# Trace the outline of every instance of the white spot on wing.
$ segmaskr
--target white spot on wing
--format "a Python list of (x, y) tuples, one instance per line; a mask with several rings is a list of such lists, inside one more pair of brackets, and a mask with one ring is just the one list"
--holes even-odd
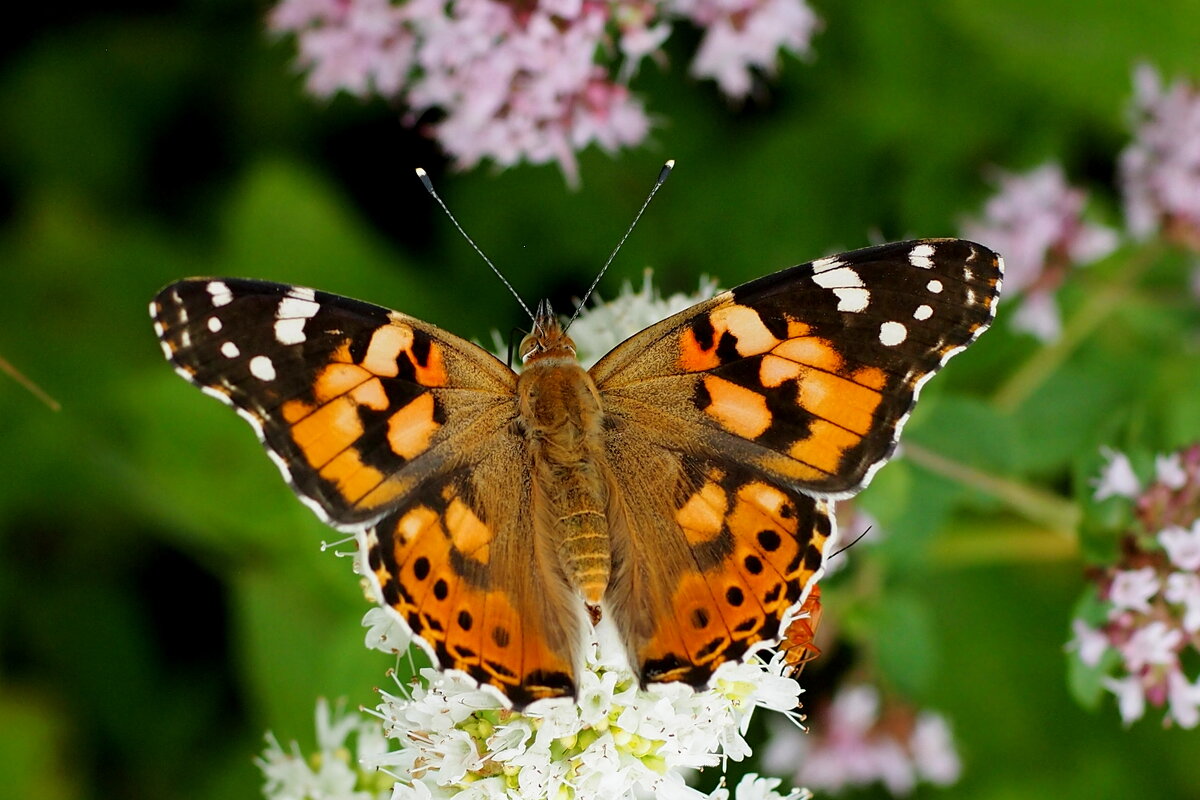
[(155, 319), (153, 323), (154, 329), (157, 337), (162, 338), (165, 332), (165, 329), (163, 325), (159, 320)]
[(306, 319), (314, 316), (318, 311), (320, 307), (315, 301), (288, 296), (280, 301), (276, 314), (276, 319), (302, 318)]
[(929, 281), (926, 287), (929, 292), (936, 294), (941, 293), (944, 289), (942, 282), (936, 279), (934, 279)]
[[(817, 272), (813, 276), (813, 280), (817, 285), (831, 290), (839, 299), (838, 311), (856, 313), (863, 311), (869, 305), (870, 295), (858, 273), (847, 266), (838, 266)], [(840, 263), (833, 259), (834, 263)]]
[(898, 345), (904, 341), (907, 337), (907, 328), (899, 322), (890, 321), (884, 323), (880, 326), (879, 339), (882, 344), (889, 347)]
[(228, 358), (235, 358), (240, 355), (240, 351), (236, 344), (230, 341), (227, 341), (221, 345), (220, 352)]
[(222, 324), (220, 319), (214, 316), (208, 319), (207, 326), (211, 333), (218, 333), (222, 328)]
[(289, 296), (310, 302), (315, 300), (315, 291), (310, 288), (294, 286), (287, 291)]
[(933, 267), (933, 263), (931, 259), (934, 254), (934, 247), (927, 243), (916, 245), (909, 253), (909, 261), (913, 266), (924, 269), (929, 269)]
[(929, 305), (921, 304), (914, 312), (913, 317), (918, 320), (923, 321), (929, 319), (932, 315), (932, 309)]
[(815, 260), (812, 264), (813, 272), (820, 273), (841, 266), (843, 262), (836, 256), (830, 256)]
[(274, 327), (276, 340), (282, 345), (294, 345), (306, 341), (304, 330), (306, 318), (298, 318), (280, 319), (275, 322)]
[(249, 369), (252, 375), (263, 381), (270, 381), (275, 379), (276, 373), (273, 363), (268, 357), (260, 355), (252, 358), (249, 363)]
[(231, 302), (233, 298), (232, 293), (227, 284), (221, 281), (210, 281), (205, 288), (212, 298), (213, 305), (218, 307), (223, 306)]

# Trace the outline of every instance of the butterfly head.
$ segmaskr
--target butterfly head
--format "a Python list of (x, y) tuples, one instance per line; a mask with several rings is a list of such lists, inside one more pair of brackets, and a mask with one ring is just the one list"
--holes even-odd
[(553, 311), (548, 300), (542, 300), (539, 304), (534, 319), (533, 329), (521, 342), (519, 352), (523, 362), (549, 357), (567, 357), (574, 361), (576, 353), (575, 343), (566, 333), (560, 321)]

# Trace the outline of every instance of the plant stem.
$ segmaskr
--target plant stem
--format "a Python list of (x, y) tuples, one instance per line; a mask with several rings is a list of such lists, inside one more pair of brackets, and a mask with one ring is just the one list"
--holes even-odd
[(1043, 384), (1074, 351), (1127, 297), (1129, 291), (1161, 254), (1161, 247), (1147, 246), (1128, 259), (1126, 268), (1118, 273), (1111, 282), (1088, 296), (1065, 326), (1060, 337), (1054, 342), (1040, 349), (1010, 376), (994, 395), (992, 403), (1001, 413), (1012, 414)]
[(975, 468), (954, 461), (915, 444), (905, 444), (904, 456), (913, 463), (960, 483), (980, 490), (1001, 500), (1020, 515), (1046, 529), (1056, 537), (1074, 543), (1081, 514), (1074, 504), (1058, 495), (1026, 484), (992, 475)]

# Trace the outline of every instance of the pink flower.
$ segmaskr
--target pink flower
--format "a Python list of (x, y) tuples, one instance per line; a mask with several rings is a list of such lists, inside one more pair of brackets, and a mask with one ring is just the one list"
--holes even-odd
[(1072, 641), (1067, 644), (1065, 649), (1077, 652), (1081, 661), (1090, 668), (1098, 665), (1104, 653), (1109, 648), (1109, 641), (1107, 636), (1104, 632), (1089, 625), (1081, 619), (1076, 618), (1072, 622), (1074, 637)]
[(1109, 599), (1113, 606), (1110, 616), (1116, 617), (1121, 611), (1128, 610), (1144, 613), (1150, 612), (1149, 600), (1159, 591), (1160, 585), (1154, 568), (1147, 567), (1137, 570), (1124, 570), (1116, 572), (1109, 589)]
[(1166, 551), (1171, 561), (1182, 570), (1193, 571), (1200, 569), (1200, 519), (1191, 526), (1190, 531), (1178, 526), (1171, 526), (1164, 529), (1158, 534), (1158, 539)]
[(968, 221), (963, 226), (964, 234), (1004, 253), (1006, 268), (1005, 287), (1024, 292), (1023, 304), (1014, 319), (1014, 326), (1046, 340), (1056, 339), (1062, 327), (1053, 295), (1072, 267), (1086, 265), (1107, 256), (1118, 244), (1117, 234), (1109, 228), (1085, 221), (1083, 214), (1087, 193), (1067, 184), (1061, 165), (1051, 163), (1024, 174), (998, 173), (999, 192), (986, 203), (982, 219)]
[(687, 17), (708, 29), (692, 73), (717, 79), (725, 93), (741, 97), (750, 90), (751, 70), (773, 73), (780, 52), (806, 53), (819, 21), (802, 0), (683, 0), (661, 3), (637, 0), (615, 4), (584, 0), (538, 0), (532, 3), (508, 3), (497, 0), (404, 0), (281, 0), (269, 16), (271, 29), (297, 36), (299, 65), (307, 74), (307, 90), (323, 99), (341, 91), (361, 97), (377, 95), (403, 103), (408, 124), (423, 124), (461, 170), (489, 160), (505, 168), (520, 162), (558, 164), (571, 184), (578, 181), (577, 153), (593, 145), (610, 152), (642, 142), (650, 130), (650, 116), (626, 85), (646, 56), (666, 62), (661, 50), (676, 18)]
[(1179, 80), (1165, 89), (1158, 74), (1151, 66), (1143, 64), (1134, 70), (1134, 139), (1120, 155), (1119, 169), (1125, 204), (1125, 213), (1129, 229), (1136, 236), (1147, 237), (1161, 230), (1168, 238), (1200, 250), (1200, 92), (1194, 86)]
[[(1124, 455), (1107, 450), (1106, 476), (1095, 496), (1123, 497), (1130, 506), (1131, 528), (1121, 531), (1120, 561), (1092, 572), (1100, 601), (1107, 605), (1106, 622), (1097, 628), (1084, 619), (1073, 619), (1074, 638), (1067, 646), (1087, 669), (1103, 669), (1102, 684), (1115, 694), (1121, 718), (1127, 725), (1143, 716), (1147, 704), (1167, 708), (1167, 721), (1188, 728), (1200, 723), (1200, 692), (1182, 671), (1200, 652), (1200, 444), (1156, 458), (1156, 479), (1140, 488)], [(1104, 656), (1110, 646), (1123, 655), (1119, 663), (1105, 661)], [(1109, 493), (1101, 490), (1116, 485)]]
[(787, 51), (799, 56), (809, 52), (811, 38), (819, 28), (820, 22), (812, 10), (800, 0), (756, 0), (729, 2), (725, 0), (675, 0), (674, 9), (708, 29), (690, 68), (693, 77), (714, 79), (723, 93), (731, 98), (743, 98), (749, 94), (753, 85), (753, 69), (769, 75), (775, 72), (780, 52)]
[(1102, 446), (1099, 451), (1107, 459), (1098, 479), (1093, 482), (1096, 487), (1094, 499), (1098, 502), (1111, 497), (1135, 498), (1140, 492), (1141, 486), (1127, 455)]
[[(792, 726), (776, 726), (768, 749), (764, 755), (764, 765), (771, 771), (793, 773), (798, 784), (832, 793), (881, 782), (893, 795), (909, 795), (919, 782), (946, 785), (956, 782), (962, 769), (949, 727), (940, 715), (927, 711), (919, 713), (898, 701), (883, 702), (878, 690), (868, 684), (841, 688), (828, 708), (811, 716), (813, 730), (805, 737)], [(797, 756), (801, 756), (800, 767), (796, 768)]]

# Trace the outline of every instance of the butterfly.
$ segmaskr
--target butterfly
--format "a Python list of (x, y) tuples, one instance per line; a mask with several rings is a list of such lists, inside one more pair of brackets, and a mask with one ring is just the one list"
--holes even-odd
[(724, 292), (634, 334), (585, 371), (576, 360), (574, 343), (546, 302), (519, 348), (524, 367), (519, 374), (479, 346), (403, 313), (312, 289), (243, 279), (197, 278), (170, 284), (151, 303), (151, 316), (165, 356), (179, 374), (247, 419), (299, 498), (334, 528), (357, 533), (377, 593), (439, 665), (499, 691), (517, 709), (543, 698), (574, 696), (590, 625), (602, 617), (612, 621), (639, 681), (706, 685), (718, 667), (782, 637), (819, 579), (835, 528), (832, 502), (860, 491), (892, 453), (923, 383), (985, 330), (993, 319), (1002, 277), (1002, 260), (986, 247), (964, 240), (928, 239), (872, 247), (801, 264)]

